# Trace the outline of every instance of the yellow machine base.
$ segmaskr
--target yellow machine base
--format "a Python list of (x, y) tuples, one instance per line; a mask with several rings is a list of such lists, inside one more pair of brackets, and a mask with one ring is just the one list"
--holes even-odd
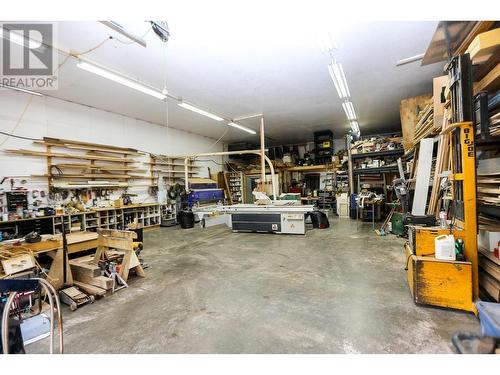
[[(445, 234), (451, 234), (449, 229), (442, 229), (438, 227), (428, 227), (412, 226), (408, 226), (408, 229), (410, 246), (413, 250), (413, 253), (418, 256), (430, 256), (434, 255), (435, 243), (434, 241), (437, 236)], [(451, 231), (455, 238), (465, 239), (465, 232), (460, 229), (455, 229)]]
[(419, 256), (413, 255), (408, 244), (405, 244), (407, 260), (407, 279), (410, 290), (416, 304), (430, 305), (469, 311), (476, 313), (475, 306), (472, 299), (472, 266), (470, 262), (448, 261), (435, 259), (433, 256)]

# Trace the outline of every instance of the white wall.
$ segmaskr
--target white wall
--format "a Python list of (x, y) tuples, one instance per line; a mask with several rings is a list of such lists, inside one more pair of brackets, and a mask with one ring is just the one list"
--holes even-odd
[[(19, 126), (13, 131), (19, 118), (26, 107), (31, 95), (0, 88), (0, 131), (33, 138), (41, 138), (45, 136), (134, 148), (147, 152), (172, 155), (182, 155), (205, 152), (223, 151), (223, 143), (212, 146), (215, 140), (183, 131), (143, 121), (54, 98), (33, 96)], [(47, 190), (46, 179), (28, 177), (34, 174), (47, 174), (45, 157), (32, 157), (2, 153), (6, 149), (25, 149), (45, 151), (45, 147), (33, 144), (31, 140), (24, 140), (0, 134), (0, 177), (26, 175), (27, 182), (24, 186), (30, 189)], [(132, 193), (140, 194), (134, 201), (147, 202), (154, 201), (147, 193), (146, 187), (137, 187)], [(212, 174), (223, 168), (212, 162), (204, 163), (196, 163), (209, 167)], [(0, 188), (10, 191), (10, 183), (7, 179)], [(200, 169), (202, 176), (208, 176), (208, 169)], [(136, 164), (142, 169), (149, 169), (148, 164)], [(210, 157), (218, 163), (222, 163), (222, 158)], [(160, 200), (165, 195), (160, 188)], [(180, 124), (169, 124), (180, 129)], [(61, 152), (69, 152), (66, 150), (53, 150)], [(144, 162), (150, 159), (146, 156)], [(63, 162), (72, 162), (70, 159)]]

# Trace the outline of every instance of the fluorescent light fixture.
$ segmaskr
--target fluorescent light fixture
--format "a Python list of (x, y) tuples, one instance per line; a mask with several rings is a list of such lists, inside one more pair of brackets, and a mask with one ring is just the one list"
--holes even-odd
[(0, 87), (3, 88), (11, 89), (13, 90), (22, 92), (38, 96), (44, 96), (40, 93), (29, 90), (16, 87), (6, 85), (2, 84), (0, 84)]
[(336, 88), (338, 94), (341, 99), (348, 99), (350, 96), (350, 94), (344, 72), (341, 64), (337, 62), (332, 62), (328, 66), (328, 70)]
[(190, 104), (183, 102), (179, 103), (178, 104), (178, 105), (184, 108), (192, 111), (205, 116), (213, 119), (217, 121), (223, 121), (224, 119), (216, 115), (209, 112), (205, 111)]
[(34, 49), (40, 47), (41, 43), (40, 41), (37, 41), (30, 38), (26, 38), (22, 35), (21, 35), (3, 27), (0, 27), (0, 36), (5, 39), (10, 41), (23, 47), (24, 47), (27, 43), (30, 49)]
[(357, 121), (351, 121), (350, 124), (351, 128), (354, 133), (358, 133), (360, 132), (359, 125)]
[(350, 102), (346, 102), (342, 103), (342, 105), (343, 108), (349, 121), (353, 121), (356, 120), (357, 117), (352, 103)]
[(77, 63), (77, 67), (100, 76), (121, 84), (128, 87), (144, 93), (162, 100), (166, 99), (166, 95), (139, 82), (126, 77), (119, 74), (93, 64), (81, 60)]
[(228, 125), (232, 127), (237, 128), (244, 131), (254, 135), (257, 133), (254, 130), (250, 129), (239, 124), (233, 122), (229, 122)]

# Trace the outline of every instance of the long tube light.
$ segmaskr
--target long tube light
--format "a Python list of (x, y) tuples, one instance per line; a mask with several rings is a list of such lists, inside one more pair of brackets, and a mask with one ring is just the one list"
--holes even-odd
[(162, 100), (166, 100), (166, 95), (137, 81), (131, 79), (119, 74), (90, 63), (81, 60), (77, 63), (77, 67), (105, 78), (121, 84), (128, 87)]
[(205, 116), (217, 121), (223, 121), (224, 119), (216, 115), (196, 107), (192, 105), (185, 102), (180, 102), (182, 103), (178, 103), (178, 105), (184, 108)]
[(352, 102), (345, 102), (341, 104), (343, 108), (349, 121), (353, 121), (357, 119), (357, 118)]
[(357, 121), (351, 121), (350, 124), (351, 128), (354, 133), (358, 133), (360, 132), (359, 125)]
[(0, 88), (5, 88), (30, 94), (38, 96), (44, 96), (40, 93), (29, 90), (16, 87), (12, 86), (4, 85), (5, 84), (0, 84)]
[[(162, 100), (166, 99), (168, 96), (137, 81), (128, 78), (122, 75), (90, 63), (81, 60), (77, 63), (77, 67), (100, 76), (147, 94)], [(192, 105), (186, 102), (181, 101), (178, 105), (186, 109), (205, 116), (217, 121), (223, 121), (223, 118)], [(227, 125), (242, 130), (251, 134), (256, 134), (255, 131), (246, 127), (231, 121)], [(41, 95), (41, 94), (30, 92), (37, 95)]]
[(237, 128), (244, 131), (254, 135), (257, 133), (254, 130), (250, 129), (239, 124), (233, 122), (229, 122), (228, 125), (232, 127)]
[(328, 66), (329, 73), (335, 86), (340, 99), (348, 99), (350, 96), (350, 94), (345, 75), (341, 64), (337, 62), (332, 61)]

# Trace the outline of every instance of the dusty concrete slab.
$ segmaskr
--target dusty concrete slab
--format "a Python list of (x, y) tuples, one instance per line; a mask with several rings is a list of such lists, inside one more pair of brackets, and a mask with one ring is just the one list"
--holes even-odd
[[(452, 351), (450, 339), (454, 332), (460, 330), (480, 331), (478, 320), (471, 314), (435, 308), (416, 306), (412, 301), (405, 281), (403, 240), (393, 236), (376, 237), (371, 230), (371, 224), (361, 225), (358, 230), (355, 221), (335, 218), (328, 230), (310, 230), (303, 236), (233, 233), (225, 226), (202, 229), (163, 228), (145, 233), (144, 257), (151, 266), (146, 279), (132, 278), (129, 288), (72, 312), (65, 308), (64, 316), (66, 352), (71, 353), (444, 353)], [(47, 340), (28, 346), (28, 352), (48, 352)]]

